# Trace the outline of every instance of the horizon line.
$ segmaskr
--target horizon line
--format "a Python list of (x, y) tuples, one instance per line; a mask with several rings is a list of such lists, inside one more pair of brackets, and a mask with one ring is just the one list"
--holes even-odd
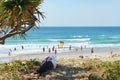
[(59, 26), (55, 25), (57, 26), (39, 26), (42, 27), (120, 27), (120, 26)]

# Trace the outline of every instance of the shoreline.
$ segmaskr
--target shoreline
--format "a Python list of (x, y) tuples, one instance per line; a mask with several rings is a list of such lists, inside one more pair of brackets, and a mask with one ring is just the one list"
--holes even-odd
[[(92, 54), (91, 52), (91, 48), (83, 48), (81, 51), (80, 47), (78, 50), (78, 48), (74, 48), (70, 50), (68, 49), (70, 48), (61, 48), (56, 50), (58, 50), (56, 55), (58, 59), (59, 58), (63, 58), (76, 57), (82, 56), (85, 57), (89, 57), (87, 58), (92, 57), (97, 57), (101, 56), (102, 57), (116, 54), (120, 54), (120, 48), (118, 47), (102, 47), (104, 48), (100, 47), (101, 48), (96, 47), (98, 48), (94, 48), (94, 52)], [(24, 50), (19, 51), (15, 51), (10, 54), (12, 55), (1, 56), (0, 59), (0, 63), (9, 62), (15, 60), (19, 60), (32, 59), (36, 59), (40, 58), (38, 59), (43, 59), (48, 56), (51, 55), (55, 55), (55, 53), (56, 52), (52, 51), (49, 53), (48, 51), (44, 52), (41, 50), (43, 49), (39, 50), (39, 48), (33, 51), (24, 49)], [(21, 53), (24, 52), (26, 53)]]

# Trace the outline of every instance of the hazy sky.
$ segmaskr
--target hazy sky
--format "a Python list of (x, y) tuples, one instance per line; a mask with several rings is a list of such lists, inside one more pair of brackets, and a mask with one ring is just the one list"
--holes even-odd
[(46, 17), (44, 21), (42, 21), (42, 26), (120, 26), (120, 0), (44, 0), (44, 3), (42, 4), (41, 9), (44, 13), (44, 14)]

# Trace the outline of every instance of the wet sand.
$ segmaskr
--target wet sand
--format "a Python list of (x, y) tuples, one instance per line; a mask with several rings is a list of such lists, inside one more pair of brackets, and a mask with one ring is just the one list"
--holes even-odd
[(82, 49), (82, 50), (78, 48), (75, 48), (71, 50), (67, 49), (69, 48), (64, 48), (58, 49), (56, 56), (54, 51), (49, 52), (51, 53), (47, 52), (42, 52), (42, 50), (34, 51), (35, 52), (22, 53), (22, 50), (21, 53), (16, 51), (17, 55), (14, 55), (11, 53), (12, 54), (4, 57), (0, 57), (0, 63), (4, 62), (8, 62), (13, 60), (17, 60), (32, 59), (43, 59), (48, 56), (50, 55), (54, 55), (59, 59), (60, 58), (73, 57), (77, 57), (81, 56), (86, 57), (95, 57), (102, 56), (102, 57), (115, 54), (120, 54), (120, 48), (118, 47), (105, 47), (101, 48), (93, 48), (94, 52), (93, 50), (93, 53), (91, 53), (91, 48), (86, 48)]

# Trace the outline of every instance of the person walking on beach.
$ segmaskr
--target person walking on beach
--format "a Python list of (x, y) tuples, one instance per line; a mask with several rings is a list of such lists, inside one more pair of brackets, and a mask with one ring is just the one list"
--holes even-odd
[(50, 47), (48, 51), (50, 54), (51, 50)]
[(22, 44), (22, 47), (21, 45), (23, 51), (24, 47)]
[(36, 70), (35, 74), (39, 74), (39, 76), (42, 76), (42, 74), (48, 71), (56, 68), (57, 64), (56, 58), (53, 56), (49, 56), (45, 58), (42, 62), (38, 69)]
[(12, 50), (10, 49), (9, 48), (8, 56), (12, 56), (11, 55)]
[(13, 52), (11, 51), (13, 50), (9, 49), (10, 52)]
[(8, 56), (11, 56), (10, 50), (8, 53)]
[(55, 49), (55, 57), (57, 54), (57, 49)]
[(91, 53), (94, 53), (94, 48), (91, 48)]
[(53, 52), (55, 48), (55, 47), (53, 45), (52, 50)]
[(14, 48), (14, 51), (16, 51), (16, 48)]
[(83, 50), (83, 46), (81, 46), (81, 52)]
[(45, 52), (45, 48), (43, 46), (43, 52)]
[(113, 52), (113, 51), (110, 52), (112, 56)]
[(58, 45), (58, 50), (60, 47), (58, 43)]
[(71, 50), (71, 44), (69, 47), (69, 50)]

